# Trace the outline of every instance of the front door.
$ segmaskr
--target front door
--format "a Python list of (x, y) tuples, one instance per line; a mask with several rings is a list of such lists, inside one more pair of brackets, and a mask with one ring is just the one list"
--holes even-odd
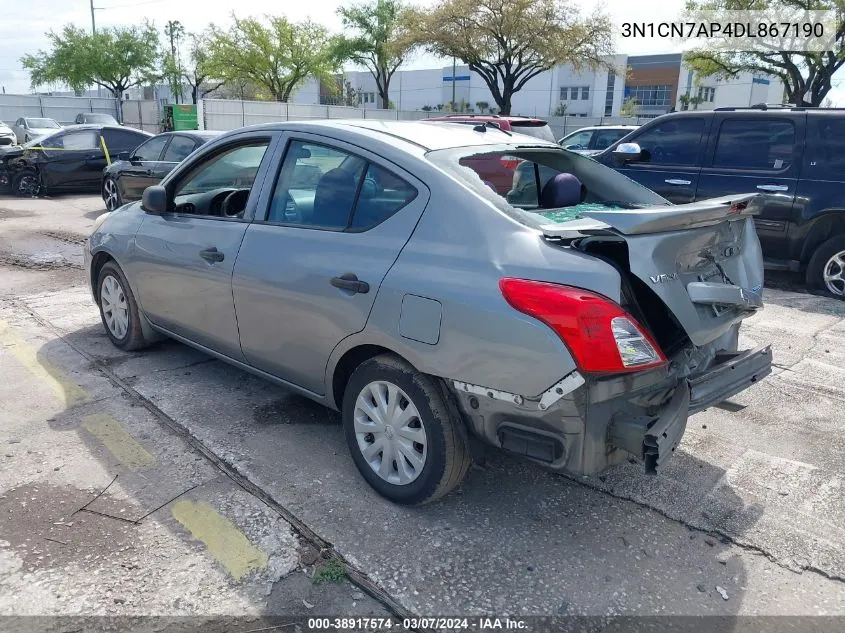
[(155, 184), (159, 181), (153, 179), (153, 172), (160, 160), (165, 147), (169, 139), (168, 135), (163, 135), (154, 137), (142, 144), (133, 151), (128, 160), (129, 165), (120, 172), (118, 185), (123, 199), (128, 201), (140, 199), (145, 188), (151, 184)]
[(40, 142), (47, 160), (41, 167), (43, 184), (48, 188), (67, 189), (98, 189), (102, 172), (107, 163), (101, 146), (97, 129), (80, 129), (54, 135)]
[(608, 151), (601, 156), (603, 162), (676, 204), (690, 203), (694, 200), (703, 152), (702, 141), (705, 137), (707, 120), (704, 116), (671, 116), (644, 127), (625, 140), (639, 144), (642, 151), (641, 159), (619, 165)]
[(208, 155), (202, 157), (166, 185), (173, 192), (170, 212), (160, 215), (146, 215), (136, 235), (130, 272), (145, 314), (155, 325), (237, 360), (243, 360), (238, 339), (238, 326), (233, 303), (231, 279), (240, 246), (259, 196), (260, 185), (270, 154), (268, 150), (273, 137), (252, 134), (245, 139), (233, 142)]
[(342, 339), (364, 328), (381, 282), (409, 238), (427, 202), (429, 193), (422, 183), (398, 167), (356, 147), (337, 142), (327, 145), (304, 134), (289, 143), (278, 180), (263, 220), (249, 226), (235, 266), (233, 288), (243, 352), (251, 365), (318, 394), (325, 394), (325, 370), (330, 353)]
[(706, 158), (699, 177), (696, 199), (700, 200), (734, 194), (755, 193), (766, 196), (762, 213), (754, 219), (764, 256), (787, 259), (785, 252), (789, 223), (791, 219), (800, 170), (805, 113), (797, 115), (786, 113), (780, 116), (770, 112), (762, 116), (747, 112), (717, 112), (714, 116), (713, 128)]

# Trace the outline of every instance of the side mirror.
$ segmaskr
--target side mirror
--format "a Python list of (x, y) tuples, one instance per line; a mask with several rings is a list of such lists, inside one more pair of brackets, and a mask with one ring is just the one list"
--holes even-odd
[(637, 143), (630, 142), (626, 143), (620, 143), (612, 152), (612, 156), (618, 161), (623, 163), (639, 161), (642, 156), (642, 151), (640, 147)]
[(158, 185), (154, 185), (146, 188), (143, 193), (142, 198), (142, 207), (144, 211), (150, 214), (159, 215), (163, 214), (167, 212), (167, 191), (165, 187)]

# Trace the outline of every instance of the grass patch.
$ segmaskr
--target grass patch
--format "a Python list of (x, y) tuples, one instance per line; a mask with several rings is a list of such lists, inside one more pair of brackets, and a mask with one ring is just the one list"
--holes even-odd
[(312, 580), (315, 584), (319, 584), (323, 582), (339, 582), (346, 578), (346, 571), (345, 567), (339, 560), (332, 558), (315, 570)]

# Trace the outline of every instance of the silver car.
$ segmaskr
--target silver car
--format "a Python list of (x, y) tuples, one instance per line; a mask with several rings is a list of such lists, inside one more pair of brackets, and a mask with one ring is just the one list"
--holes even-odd
[[(108, 337), (122, 350), (137, 350), (166, 335), (342, 412), (344, 431), (355, 465), (375, 490), (395, 502), (414, 505), (439, 498), (461, 483), (470, 463), (470, 443), (480, 440), (557, 470), (594, 474), (632, 455), (651, 473), (662, 468), (680, 442), (689, 416), (752, 385), (771, 371), (769, 347), (738, 351), (739, 323), (761, 307), (762, 257), (752, 218), (759, 208), (757, 196), (746, 195), (676, 206), (614, 171), (550, 142), (486, 127), (421, 122), (323, 121), (264, 125), (232, 131), (204, 145), (137, 201), (101, 217), (84, 250), (90, 282)], [(491, 178), (526, 161), (537, 176), (512, 191), (498, 191)]]
[(15, 121), (12, 127), (17, 139), (18, 144), (22, 144), (54, 133), (63, 127), (59, 123), (52, 119), (48, 118), (21, 117)]

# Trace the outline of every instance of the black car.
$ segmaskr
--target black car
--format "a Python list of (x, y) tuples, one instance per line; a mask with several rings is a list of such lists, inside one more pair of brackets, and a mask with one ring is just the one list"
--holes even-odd
[(685, 203), (732, 194), (759, 193), (765, 195), (765, 207), (755, 221), (767, 268), (805, 271), (807, 286), (823, 289), (835, 296), (845, 299), (845, 110), (761, 106), (672, 113), (654, 119), (593, 158), (619, 171), (675, 203)]
[(151, 185), (158, 184), (175, 166), (196, 149), (222, 133), (210, 131), (181, 131), (162, 133), (147, 140), (123, 160), (116, 161), (103, 171), (101, 191), (107, 210), (112, 211), (127, 202), (141, 199), (144, 189)]
[(105, 148), (112, 159), (130, 151), (151, 137), (149, 133), (127, 127), (96, 125), (80, 125), (62, 129), (53, 134), (29, 142), (20, 147), (6, 150), (0, 154), (0, 185), (10, 187), (13, 193), (24, 196), (33, 196), (49, 192), (64, 191), (98, 191), (101, 186), (101, 174), (107, 163)]

